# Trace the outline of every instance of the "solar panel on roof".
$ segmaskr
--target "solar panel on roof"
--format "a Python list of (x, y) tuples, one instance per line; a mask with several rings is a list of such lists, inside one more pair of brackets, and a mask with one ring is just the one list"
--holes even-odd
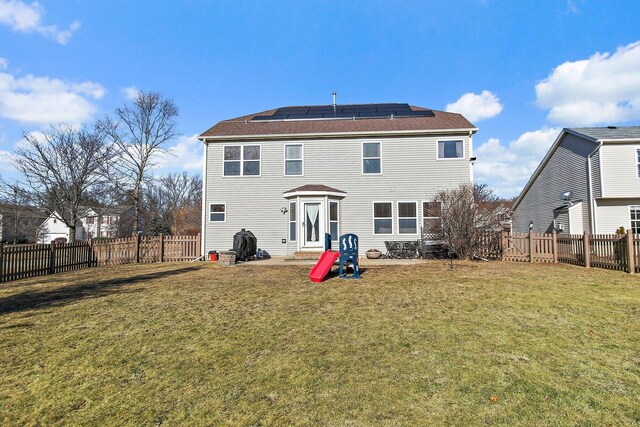
[(365, 118), (384, 117), (389, 117), (393, 115), (397, 117), (433, 117), (434, 113), (430, 110), (421, 110), (415, 111), (407, 104), (395, 104), (368, 104), (336, 106), (334, 111), (334, 106), (330, 105), (316, 106), (306, 106), (284, 107), (277, 109), (272, 115), (256, 116), (251, 120), (256, 121), (283, 120), (295, 120), (329, 118), (342, 118), (361, 117)]

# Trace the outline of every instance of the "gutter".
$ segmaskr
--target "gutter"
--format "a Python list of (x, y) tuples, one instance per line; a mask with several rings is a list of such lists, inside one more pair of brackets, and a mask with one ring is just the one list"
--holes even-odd
[(315, 133), (279, 134), (230, 135), (220, 136), (199, 136), (198, 139), (204, 143), (205, 142), (244, 140), (271, 140), (294, 139), (307, 139), (330, 138), (341, 137), (354, 138), (370, 136), (401, 136), (442, 134), (449, 134), (472, 135), (478, 131), (478, 128), (459, 128), (455, 129), (412, 130), (382, 131), (341, 132)]
[[(595, 202), (593, 197), (592, 180), (591, 158), (598, 152), (603, 144), (603, 140), (596, 140), (597, 146), (587, 157), (587, 183), (588, 187), (589, 207), (589, 214), (590, 228), (591, 234), (596, 234), (596, 223)], [(599, 178), (602, 179), (602, 174)]]
[(202, 216), (201, 237), (201, 241), (200, 256), (204, 256), (205, 252), (206, 244), (206, 223), (207, 212), (206, 208), (207, 182), (207, 146), (206, 141), (203, 146), (203, 161), (202, 190)]

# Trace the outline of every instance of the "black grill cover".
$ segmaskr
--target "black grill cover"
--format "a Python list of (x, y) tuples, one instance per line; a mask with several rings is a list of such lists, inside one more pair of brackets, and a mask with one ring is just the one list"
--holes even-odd
[(236, 253), (236, 259), (241, 261), (245, 261), (251, 258), (255, 257), (257, 249), (257, 239), (251, 231), (246, 231), (243, 227), (243, 229), (235, 234), (233, 240), (233, 249)]

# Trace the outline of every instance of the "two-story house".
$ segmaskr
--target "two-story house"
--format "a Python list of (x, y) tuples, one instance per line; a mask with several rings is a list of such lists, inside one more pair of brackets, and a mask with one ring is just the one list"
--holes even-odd
[[(73, 240), (86, 241), (90, 238), (114, 238), (118, 236), (118, 228), (122, 214), (127, 211), (127, 208), (119, 207), (111, 207), (109, 208), (83, 208), (83, 212), (81, 218), (77, 221), (75, 231), (75, 236)], [(39, 227), (38, 236), (38, 243), (49, 243), (57, 239), (62, 240), (70, 241), (70, 230), (57, 212), (54, 212), (45, 219)]]
[(221, 121), (198, 137), (204, 144), (203, 187), (203, 251), (230, 249), (234, 233), (243, 228), (250, 230), (258, 237), (258, 246), (273, 255), (290, 255), (299, 251), (322, 251), (325, 232), (335, 241), (341, 234), (354, 233), (359, 236), (362, 251), (372, 248), (385, 250), (385, 241), (406, 241), (419, 239), (423, 224), (436, 220), (432, 201), (438, 191), (472, 182), (472, 137), (478, 129), (461, 115), (401, 104), (360, 104), (286, 107)]
[(632, 229), (634, 233), (640, 233), (640, 127), (610, 127), (601, 127), (563, 129), (558, 137), (526, 185), (514, 204), (513, 230), (520, 232), (531, 229), (536, 232), (550, 232), (555, 229), (560, 232), (575, 234), (586, 232), (597, 234), (615, 233), (618, 228)]

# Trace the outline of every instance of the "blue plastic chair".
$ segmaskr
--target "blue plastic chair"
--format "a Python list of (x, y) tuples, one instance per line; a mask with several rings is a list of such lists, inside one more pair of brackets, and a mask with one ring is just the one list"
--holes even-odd
[[(339, 243), (340, 260), (339, 261), (339, 277), (342, 278), (356, 279), (361, 278), (358, 263), (358, 236), (350, 233), (340, 236)], [(347, 276), (346, 271), (346, 267), (348, 263), (351, 263), (353, 268), (353, 273), (351, 276)]]

